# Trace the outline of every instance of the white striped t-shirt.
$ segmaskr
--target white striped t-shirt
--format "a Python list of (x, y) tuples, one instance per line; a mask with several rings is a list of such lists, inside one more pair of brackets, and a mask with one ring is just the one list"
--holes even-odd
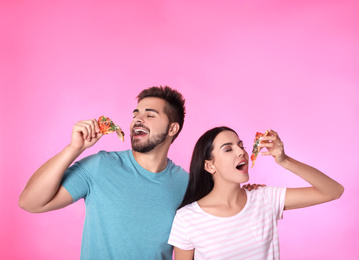
[(236, 215), (229, 217), (217, 217), (203, 211), (196, 201), (178, 210), (175, 217), (168, 243), (183, 250), (188, 250), (195, 249), (194, 259), (252, 259), (280, 259), (277, 220), (282, 218), (285, 199), (286, 188), (272, 187), (259, 188), (251, 191), (246, 190), (247, 196), (247, 202), (244, 208)]

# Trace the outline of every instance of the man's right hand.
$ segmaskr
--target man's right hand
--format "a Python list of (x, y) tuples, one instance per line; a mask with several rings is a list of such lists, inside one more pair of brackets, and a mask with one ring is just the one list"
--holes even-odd
[(86, 120), (77, 122), (74, 126), (73, 128), (70, 146), (71, 147), (76, 150), (80, 150), (83, 151), (88, 148), (94, 145), (94, 144), (104, 135), (100, 133), (100, 129), (97, 120), (93, 119), (89, 119), (91, 120)]

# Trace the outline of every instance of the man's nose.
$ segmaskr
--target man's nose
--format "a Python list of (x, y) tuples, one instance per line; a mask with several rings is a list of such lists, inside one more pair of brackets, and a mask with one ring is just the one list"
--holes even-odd
[(133, 120), (135, 121), (133, 122), (143, 122), (143, 116), (141, 115), (136, 115)]

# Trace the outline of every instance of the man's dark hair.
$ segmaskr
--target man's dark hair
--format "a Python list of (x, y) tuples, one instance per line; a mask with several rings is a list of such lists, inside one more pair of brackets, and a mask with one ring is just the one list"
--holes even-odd
[(181, 131), (184, 123), (184, 119), (186, 111), (185, 110), (185, 100), (182, 94), (175, 90), (167, 86), (161, 87), (154, 86), (141, 91), (137, 97), (138, 102), (145, 98), (150, 97), (154, 97), (159, 98), (165, 101), (166, 105), (164, 109), (164, 113), (166, 114), (169, 119), (169, 122), (172, 123), (177, 122), (179, 125), (179, 130), (173, 138), (172, 142), (176, 139), (178, 135)]

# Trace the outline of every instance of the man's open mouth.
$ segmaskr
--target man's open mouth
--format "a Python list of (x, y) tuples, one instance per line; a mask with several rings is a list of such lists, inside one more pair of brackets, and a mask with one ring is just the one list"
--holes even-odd
[(149, 130), (146, 129), (141, 127), (141, 128), (136, 127), (136, 128), (133, 129), (133, 135), (136, 136), (142, 136), (148, 134), (149, 134)]

